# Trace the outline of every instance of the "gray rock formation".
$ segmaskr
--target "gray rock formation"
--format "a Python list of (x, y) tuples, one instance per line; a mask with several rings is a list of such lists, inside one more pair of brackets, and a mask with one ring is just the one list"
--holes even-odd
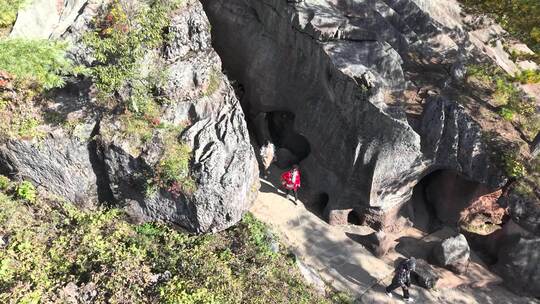
[(40, 186), (54, 194), (67, 199), (80, 205), (92, 204), (98, 200), (98, 184), (96, 175), (101, 173), (97, 159), (92, 157), (93, 144), (89, 139), (94, 125), (84, 125), (83, 131), (83, 137), (79, 138), (71, 136), (59, 128), (42, 141), (16, 140), (10, 140), (0, 145), (0, 172), (16, 178), (32, 181), (36, 186)]
[(415, 271), (411, 273), (411, 279), (417, 283), (420, 286), (427, 289), (431, 289), (435, 287), (439, 279), (439, 278), (432, 266), (428, 264), (425, 260), (421, 259), (416, 259), (416, 267)]
[(508, 208), (508, 212), (514, 222), (529, 232), (534, 234), (540, 237), (540, 203), (537, 197), (533, 196), (525, 196), (515, 191), (511, 191), (508, 195), (504, 197), (500, 202), (502, 206)]
[(434, 261), (437, 265), (448, 268), (450, 270), (459, 273), (464, 273), (469, 262), (470, 250), (467, 240), (463, 234), (456, 235), (458, 236), (448, 238), (439, 243), (433, 248), (432, 255)]
[[(155, 130), (151, 141), (141, 146), (133, 145), (133, 141), (120, 136), (118, 131), (121, 126), (114, 118), (102, 121), (99, 140), (102, 158), (105, 163), (113, 194), (118, 201), (127, 203), (126, 209), (132, 217), (141, 221), (152, 221), (159, 220), (175, 224), (197, 233), (222, 230), (236, 223), (254, 200), (258, 189), (258, 168), (253, 149), (250, 143), (243, 112), (232, 89), (220, 72), (221, 68), (219, 59), (210, 46), (209, 25), (199, 2), (192, 1), (172, 19), (170, 32), (174, 42), (166, 47), (165, 59), (170, 70), (167, 83), (163, 91), (172, 104), (166, 110), (160, 122), (176, 125), (190, 121), (191, 125), (184, 132), (174, 135), (182, 138), (191, 147), (193, 154), (191, 173), (197, 184), (197, 190), (190, 194), (175, 194), (164, 188), (151, 195), (146, 194), (146, 182), (149, 176), (153, 176), (156, 164), (164, 150), (162, 131)], [(210, 91), (211, 84), (217, 86)]]
[[(39, 143), (22, 140), (12, 140), (0, 144), (0, 172), (28, 179), (52, 193), (78, 203), (94, 204), (100, 201), (114, 201), (124, 208), (137, 221), (161, 221), (177, 225), (196, 233), (211, 232), (225, 229), (236, 223), (254, 200), (258, 189), (258, 168), (242, 110), (232, 88), (222, 73), (220, 59), (211, 47), (209, 23), (200, 3), (196, 1), (185, 1), (181, 9), (172, 16), (168, 43), (163, 50), (148, 50), (140, 72), (144, 76), (156, 63), (168, 70), (166, 83), (160, 89), (170, 102), (162, 108), (161, 123), (171, 126), (188, 126), (183, 130), (171, 135), (187, 143), (193, 154), (190, 172), (197, 186), (193, 193), (178, 193), (178, 189), (160, 189), (155, 193), (147, 193), (148, 183), (156, 174), (155, 169), (165, 149), (165, 129), (155, 128), (149, 143), (123, 131), (123, 123), (115, 113), (99, 112), (87, 87), (59, 89), (51, 98), (59, 104), (58, 111), (67, 116), (75, 114), (89, 120), (79, 137), (57, 128)], [(93, 60), (91, 53), (81, 40), (90, 23), (102, 10), (108, 1), (104, 0), (50, 2), (40, 0), (35, 2), (20, 14), (12, 34), (13, 37), (41, 38), (62, 37), (73, 45), (70, 54), (77, 63), (89, 65)], [(42, 15), (46, 13), (49, 19), (45, 20)], [(79, 102), (82, 93), (83, 101)]]
[[(243, 86), (245, 92), (242, 104), (258, 135), (271, 134), (266, 128), (276, 133), (276, 126), (269, 122), (265, 127), (261, 117), (284, 112), (290, 113), (293, 121), (289, 129), (306, 139), (311, 152), (306, 158), (299, 157), (306, 182), (304, 191), (313, 191), (314, 195), (327, 194), (329, 198), (325, 213), (332, 224), (344, 224), (351, 209), (385, 227), (395, 219), (384, 216), (408, 200), (417, 181), (428, 173), (440, 169), (450, 169), (494, 188), (502, 186), (506, 178), (488, 160), (477, 125), (456, 105), (449, 101), (436, 99), (429, 102), (430, 106), (423, 115), (423, 128), (417, 132), (410, 126), (405, 113), (401, 108), (389, 105), (401, 96), (406, 80), (403, 72), (407, 51), (429, 50), (433, 56), (453, 58), (450, 51), (444, 52), (437, 48), (443, 39), (429, 40), (442, 32), (436, 22), (410, 1), (335, 2), (331, 1), (305, 1), (293, 3), (283, 1), (203, 0), (212, 25), (215, 46), (229, 75)], [(369, 73), (371, 87), (366, 87), (365, 74)], [(280, 148), (279, 140), (273, 142)]]
[(484, 143), (481, 127), (466, 113), (464, 108), (456, 103), (438, 97), (434, 97), (428, 100), (423, 112), (421, 130), (423, 150), (426, 157), (434, 162), (433, 169), (452, 169), (472, 181), (484, 184), (489, 187), (496, 188), (502, 187), (507, 180), (497, 163), (492, 160), (488, 146)]
[(61, 1), (53, 0), (34, 0), (25, 6), (18, 14), (16, 22), (9, 37), (16, 38), (45, 39), (52, 38), (56, 38), (60, 37), (79, 15), (84, 6), (89, 2), (93, 3), (104, 2), (103, 0), (65, 0)]
[(531, 145), (531, 153), (532, 157), (538, 157), (540, 154), (540, 131), (536, 136)]
[(521, 237), (513, 242), (511, 242), (499, 251), (498, 258), (498, 262), (495, 268), (500, 275), (504, 278), (505, 282), (513, 291), (529, 295), (535, 297), (540, 297), (540, 271), (540, 238), (525, 238)]

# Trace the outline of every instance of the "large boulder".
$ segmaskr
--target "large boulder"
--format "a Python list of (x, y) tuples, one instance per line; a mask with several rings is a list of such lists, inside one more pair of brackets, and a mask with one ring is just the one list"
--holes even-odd
[(540, 297), (540, 271), (540, 237), (530, 238), (519, 237), (505, 246), (499, 251), (497, 263), (495, 269), (504, 280), (506, 285), (516, 292), (536, 297)]
[(446, 268), (452, 271), (457, 273), (461, 273), (465, 272), (469, 261), (470, 253), (470, 249), (467, 240), (463, 234), (456, 235), (458, 236), (448, 238), (439, 243), (433, 248), (432, 255), (433, 261), (438, 265)]
[[(172, 22), (169, 32), (173, 42), (166, 46), (164, 59), (169, 69), (168, 77), (162, 90), (171, 103), (160, 118), (161, 123), (176, 126), (188, 124), (185, 130), (153, 130), (150, 140), (145, 142), (122, 134), (123, 124), (113, 116), (102, 121), (99, 136), (101, 156), (105, 164), (113, 193), (117, 200), (125, 203), (127, 212), (137, 221), (162, 221), (175, 224), (195, 233), (213, 232), (225, 229), (238, 222), (254, 200), (258, 189), (258, 167), (250, 141), (243, 112), (231, 86), (221, 72), (221, 64), (218, 56), (211, 48), (209, 26), (200, 3), (191, 1), (172, 17)], [(192, 152), (190, 174), (197, 186), (190, 191), (161, 187), (152, 193), (148, 193), (148, 180), (159, 174), (156, 167), (167, 148), (167, 135), (186, 143)], [(147, 65), (153, 65), (153, 58), (149, 56)]]

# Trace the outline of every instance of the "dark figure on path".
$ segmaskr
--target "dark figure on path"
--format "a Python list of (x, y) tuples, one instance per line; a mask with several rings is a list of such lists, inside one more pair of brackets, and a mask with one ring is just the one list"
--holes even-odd
[(292, 169), (283, 173), (281, 176), (281, 181), (282, 185), (285, 189), (287, 198), (288, 198), (290, 191), (293, 191), (295, 199), (295, 203), (297, 200), (297, 191), (301, 184), (301, 178), (299, 169), (298, 165), (293, 165)]
[(411, 284), (410, 272), (415, 270), (416, 265), (416, 261), (414, 257), (412, 257), (404, 261), (399, 264), (395, 271), (394, 277), (391, 284), (386, 288), (386, 294), (392, 298), (392, 291), (400, 287), (402, 288), (403, 292), (403, 297), (406, 302), (412, 302), (413, 300), (409, 294), (409, 288)]

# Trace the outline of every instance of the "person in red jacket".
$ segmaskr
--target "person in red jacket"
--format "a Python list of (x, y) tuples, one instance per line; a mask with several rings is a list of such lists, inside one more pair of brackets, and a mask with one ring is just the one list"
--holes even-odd
[(299, 187), (300, 189), (301, 183), (301, 177), (298, 165), (293, 165), (292, 169), (283, 173), (281, 176), (281, 181), (282, 185), (285, 189), (287, 197), (288, 199), (290, 191), (293, 191), (295, 199), (295, 203), (297, 200), (297, 191)]

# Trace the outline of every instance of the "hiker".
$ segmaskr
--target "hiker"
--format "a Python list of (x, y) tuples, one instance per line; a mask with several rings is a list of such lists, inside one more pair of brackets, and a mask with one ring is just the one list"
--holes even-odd
[(261, 147), (260, 151), (260, 155), (262, 163), (263, 171), (263, 176), (264, 178), (268, 178), (269, 169), (271, 165), (274, 161), (275, 149), (273, 144), (269, 142), (262, 147)]
[(301, 184), (301, 177), (298, 165), (293, 165), (292, 169), (283, 173), (281, 176), (281, 181), (282, 185), (285, 189), (287, 198), (288, 199), (290, 191), (294, 192), (295, 203), (297, 200), (297, 191)]
[(409, 288), (411, 284), (410, 273), (415, 270), (416, 265), (416, 261), (414, 257), (412, 257), (404, 261), (399, 264), (395, 271), (394, 276), (392, 282), (386, 289), (386, 294), (390, 297), (392, 297), (392, 291), (399, 287), (401, 287), (403, 291), (403, 297), (406, 302), (412, 302), (413, 300), (409, 294)]

